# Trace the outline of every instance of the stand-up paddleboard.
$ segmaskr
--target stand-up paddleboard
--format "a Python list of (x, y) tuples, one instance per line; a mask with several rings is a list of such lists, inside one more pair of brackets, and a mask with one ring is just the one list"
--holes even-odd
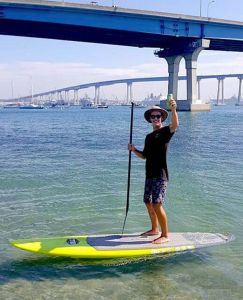
[(217, 233), (170, 233), (169, 242), (157, 245), (151, 243), (157, 236), (152, 236), (144, 237), (139, 234), (107, 235), (75, 236), (56, 237), (52, 238), (15, 240), (11, 242), (12, 245), (23, 250), (49, 255), (89, 259), (123, 258), (128, 257), (136, 257), (149, 256), (159, 254), (165, 254), (179, 252), (226, 243), (233, 239), (233, 235), (225, 235)]

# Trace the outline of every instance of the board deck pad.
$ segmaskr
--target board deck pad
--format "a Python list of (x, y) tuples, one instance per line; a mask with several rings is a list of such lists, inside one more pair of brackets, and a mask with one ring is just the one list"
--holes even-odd
[(185, 251), (216, 245), (227, 243), (233, 239), (233, 235), (225, 235), (218, 233), (213, 233), (188, 232), (184, 233), (169, 233), (169, 242), (161, 244), (153, 244), (152, 241), (160, 236), (141, 236), (141, 233), (119, 235), (119, 234), (94, 235), (86, 236), (72, 236), (56, 237), (16, 240), (11, 242), (12, 245), (23, 250), (49, 255), (91, 259), (118, 258), (133, 257), (172, 253)]
[(151, 242), (159, 236), (154, 235), (145, 237), (140, 234), (120, 235), (94, 236), (87, 237), (88, 244), (92, 246), (97, 250), (124, 249), (158, 248), (169, 247), (174, 247), (191, 245), (195, 245), (197, 248), (205, 246), (213, 245), (220, 243), (224, 243), (227, 241), (228, 237), (221, 234), (201, 233), (170, 233), (169, 242), (161, 244), (154, 244)]

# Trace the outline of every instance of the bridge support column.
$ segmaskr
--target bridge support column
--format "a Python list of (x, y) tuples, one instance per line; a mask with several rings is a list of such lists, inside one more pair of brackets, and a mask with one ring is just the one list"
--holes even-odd
[(74, 90), (74, 105), (79, 105), (78, 92), (78, 90)]
[(130, 83), (129, 81), (127, 84), (127, 95), (126, 104), (130, 104), (133, 98), (132, 85), (131, 81)]
[(132, 83), (130, 85), (130, 102), (132, 102), (133, 98), (133, 94)]
[(95, 89), (95, 96), (94, 103), (95, 105), (99, 105), (100, 103), (100, 86), (97, 86), (96, 84)]
[(243, 77), (238, 77), (239, 81), (239, 87), (238, 96), (238, 100), (236, 104), (237, 105), (241, 105), (241, 101), (242, 89), (242, 81)]
[[(218, 82), (217, 96), (217, 100), (216, 105), (224, 105), (224, 79), (223, 77), (219, 77), (217, 78)], [(221, 104), (220, 101), (220, 93), (221, 95)]]
[(127, 82), (127, 91), (126, 100), (126, 104), (130, 103), (129, 102), (129, 85)]
[(65, 99), (64, 97), (65, 102), (68, 102), (69, 104), (69, 92), (67, 91), (65, 91), (65, 97), (64, 95)]
[(199, 78), (197, 81), (197, 96), (200, 101), (201, 98), (201, 93), (200, 84), (201, 80)]
[(200, 53), (203, 49), (202, 47), (198, 47), (197, 49), (190, 53), (185, 54), (184, 56), (186, 65), (187, 79), (187, 100), (191, 103), (191, 107), (197, 104), (201, 104), (201, 101), (198, 94), (197, 89), (197, 60)]
[(165, 58), (168, 64), (168, 71), (169, 75), (168, 82), (168, 94), (173, 94), (173, 96), (175, 100), (177, 99), (178, 89), (178, 81), (179, 65), (182, 58), (182, 56), (169, 56)]
[(95, 94), (94, 101), (94, 105), (97, 105), (97, 100), (98, 90), (98, 86), (95, 86)]
[(64, 94), (61, 90), (60, 94), (62, 102), (64, 99)]

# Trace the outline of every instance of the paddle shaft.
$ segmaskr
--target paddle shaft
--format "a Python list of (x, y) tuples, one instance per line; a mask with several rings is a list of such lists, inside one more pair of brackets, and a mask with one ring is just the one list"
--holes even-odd
[[(124, 221), (123, 225), (122, 234), (123, 234), (127, 217), (129, 208), (129, 204), (130, 188), (130, 183), (131, 165), (131, 155), (132, 153), (130, 149), (129, 152), (128, 169), (127, 190), (127, 197), (126, 208), (126, 212)], [(129, 143), (132, 144), (133, 126), (133, 116), (134, 104), (135, 103), (131, 102), (131, 111), (130, 128), (130, 134)]]

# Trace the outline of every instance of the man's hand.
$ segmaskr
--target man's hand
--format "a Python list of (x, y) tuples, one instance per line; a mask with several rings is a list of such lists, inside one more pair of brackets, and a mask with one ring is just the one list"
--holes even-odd
[(134, 152), (135, 150), (135, 146), (132, 144), (128, 144), (128, 149), (129, 151)]
[(177, 105), (175, 100), (173, 99), (171, 99), (170, 103), (170, 107), (171, 111), (176, 111)]

